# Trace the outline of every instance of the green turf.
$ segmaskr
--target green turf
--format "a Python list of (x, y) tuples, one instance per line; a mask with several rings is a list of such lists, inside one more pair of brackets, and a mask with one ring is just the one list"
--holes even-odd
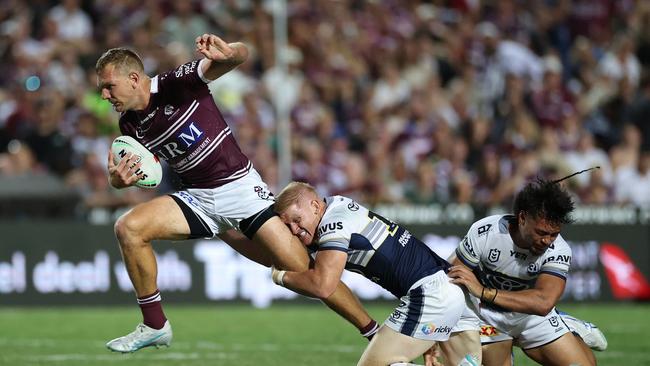
[[(108, 352), (104, 347), (105, 341), (130, 331), (140, 319), (138, 307), (88, 308), (0, 308), (0, 366), (43, 365), (87, 366), (100, 365), (149, 365), (162, 366), (235, 365), (240, 366), (253, 365), (276, 366), (299, 365), (355, 365), (367, 342), (350, 326), (320, 305), (276, 305), (270, 309), (258, 310), (245, 305), (179, 306), (166, 306), (166, 314), (173, 320), (174, 340), (172, 347), (165, 349), (144, 349), (134, 354), (123, 355)], [(650, 328), (650, 305), (612, 305), (564, 306), (560, 307), (575, 316), (595, 322), (603, 329), (609, 340), (609, 350), (597, 354), (600, 365), (650, 365), (650, 343), (646, 330)], [(376, 319), (384, 319), (391, 310), (390, 305), (373, 305), (368, 309)], [(534, 365), (518, 353), (516, 365)]]

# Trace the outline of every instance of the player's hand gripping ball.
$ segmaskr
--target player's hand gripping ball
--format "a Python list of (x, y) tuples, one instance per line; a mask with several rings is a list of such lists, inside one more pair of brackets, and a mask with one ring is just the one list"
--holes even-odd
[(136, 158), (133, 165), (141, 161), (141, 167), (134, 173), (142, 177), (135, 184), (136, 186), (144, 188), (154, 188), (158, 186), (162, 179), (162, 168), (158, 158), (132, 137), (128, 136), (119, 136), (113, 141), (111, 149), (113, 154), (114, 163), (118, 165), (119, 161), (130, 153)]

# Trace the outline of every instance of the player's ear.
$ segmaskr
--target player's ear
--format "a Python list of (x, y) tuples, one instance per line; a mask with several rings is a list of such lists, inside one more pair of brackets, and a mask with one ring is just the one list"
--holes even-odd
[(140, 75), (137, 72), (133, 71), (129, 73), (128, 77), (131, 82), (131, 84), (134, 89), (136, 88), (138, 84), (140, 79)]
[(320, 210), (320, 201), (318, 200), (313, 199), (310, 201), (310, 205), (312, 209), (312, 212), (317, 216)]
[(526, 218), (526, 214), (524, 211), (520, 211), (517, 218), (518, 222), (518, 226), (522, 227), (525, 223)]

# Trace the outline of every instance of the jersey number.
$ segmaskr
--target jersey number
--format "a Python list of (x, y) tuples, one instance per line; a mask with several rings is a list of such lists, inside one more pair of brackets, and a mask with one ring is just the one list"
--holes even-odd
[(368, 217), (373, 220), (377, 220), (380, 221), (386, 225), (387, 227), (388, 232), (390, 236), (394, 236), (398, 228), (397, 224), (387, 219), (382, 216), (371, 211), (368, 212)]

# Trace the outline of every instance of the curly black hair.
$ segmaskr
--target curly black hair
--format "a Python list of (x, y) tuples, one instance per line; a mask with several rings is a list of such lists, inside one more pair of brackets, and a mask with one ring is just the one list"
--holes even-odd
[(536, 218), (542, 218), (552, 223), (561, 224), (568, 224), (572, 222), (571, 214), (574, 209), (574, 203), (569, 193), (560, 186), (557, 181), (539, 179), (529, 183), (516, 195), (513, 206), (514, 213), (517, 217), (521, 211)]

